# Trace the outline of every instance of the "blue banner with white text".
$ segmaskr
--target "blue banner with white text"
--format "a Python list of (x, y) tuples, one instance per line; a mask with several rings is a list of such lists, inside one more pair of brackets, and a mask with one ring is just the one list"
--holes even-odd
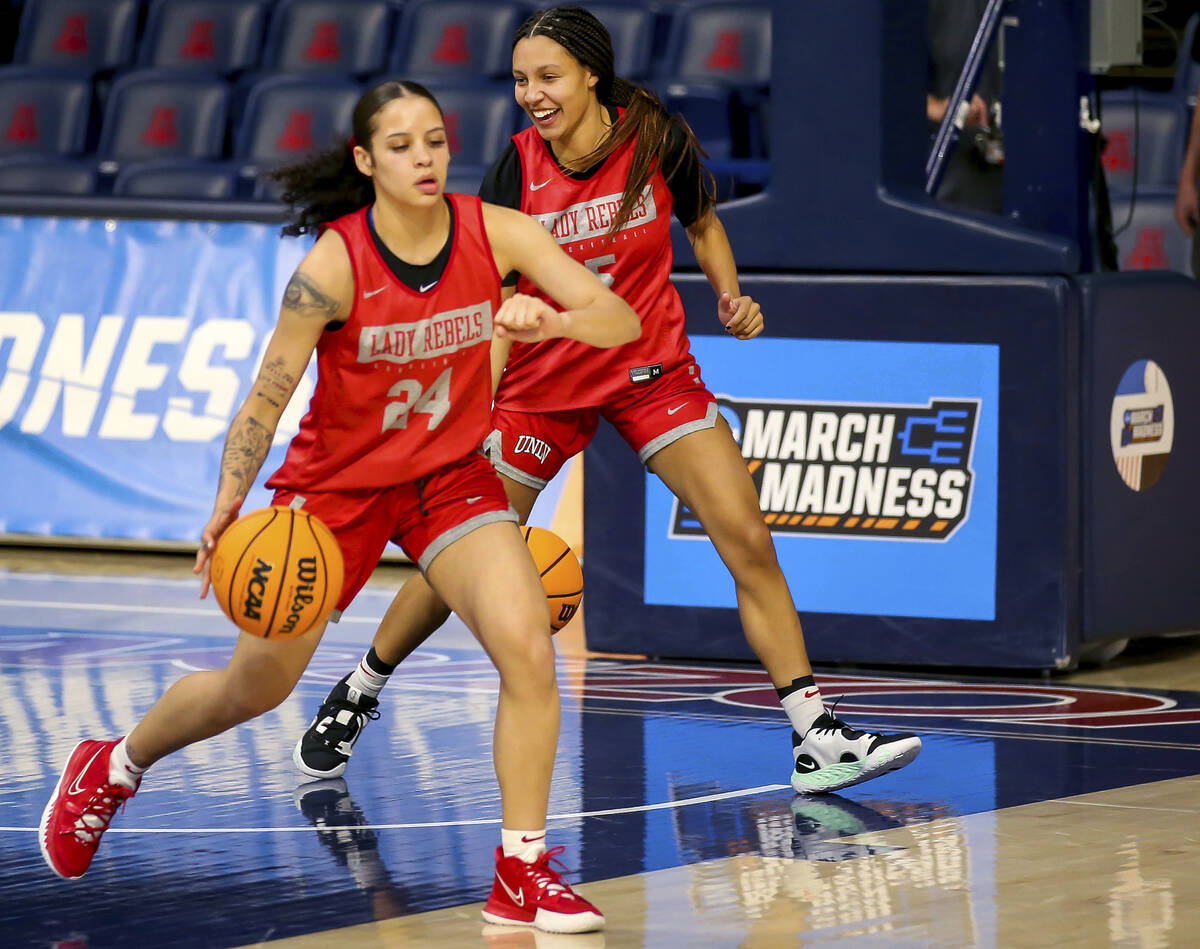
[[(211, 512), (225, 433), (248, 390), (277, 317), (282, 291), (308, 246), (307, 241), (280, 238), (277, 227), (264, 224), (12, 217), (0, 217), (0, 434), (0, 533), (159, 540), (195, 540)], [(311, 365), (279, 425), (274, 447), (244, 511), (270, 503), (261, 484), (278, 463), (307, 406), (316, 374)]]
[[(996, 345), (849, 340), (778, 339), (757, 348), (726, 337), (694, 337), (691, 347), (747, 462), (784, 573), (796, 579), (792, 594), (800, 611), (991, 620), (995, 615), (996, 527), (999, 349)], [(644, 597), (646, 603), (732, 608), (737, 606), (733, 581), (699, 521), (655, 476), (646, 476)], [(797, 378), (804, 380), (804, 398), (795, 397)]]

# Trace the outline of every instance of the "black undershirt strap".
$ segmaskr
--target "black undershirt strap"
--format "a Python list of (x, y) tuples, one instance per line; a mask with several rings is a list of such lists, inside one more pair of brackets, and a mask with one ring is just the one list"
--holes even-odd
[(395, 277), (415, 292), (426, 292), (442, 278), (448, 262), (454, 242), (455, 228), (455, 215), (453, 203), (446, 199), (446, 203), (450, 216), (449, 232), (445, 244), (433, 260), (426, 264), (419, 265), (411, 264), (401, 259), (390, 250), (377, 233), (373, 219), (373, 208), (368, 212), (367, 220), (371, 236), (381, 256)]

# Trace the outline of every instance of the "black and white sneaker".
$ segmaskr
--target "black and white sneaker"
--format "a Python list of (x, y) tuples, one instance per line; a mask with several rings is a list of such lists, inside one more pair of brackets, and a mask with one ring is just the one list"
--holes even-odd
[(334, 686), (306, 731), (296, 743), (293, 753), (293, 762), (301, 772), (315, 778), (337, 778), (344, 773), (353, 748), (368, 720), (379, 719), (378, 700), (348, 687), (349, 673)]
[(910, 733), (882, 734), (855, 730), (826, 712), (815, 720), (803, 737), (793, 731), (793, 745), (795, 765), (791, 780), (792, 787), (800, 793), (824, 793), (852, 786), (905, 766), (915, 759), (921, 748), (921, 739)]

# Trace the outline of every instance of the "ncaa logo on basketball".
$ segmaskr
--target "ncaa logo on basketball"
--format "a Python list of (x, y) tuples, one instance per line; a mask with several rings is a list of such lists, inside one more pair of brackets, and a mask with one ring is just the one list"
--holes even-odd
[[(968, 517), (973, 479), (972, 460), (981, 402), (977, 399), (931, 398), (926, 405), (864, 404), (745, 400), (722, 396), (717, 402), (733, 430), (757, 490), (764, 519), (774, 533), (931, 541), (946, 541)], [(695, 518), (676, 501), (671, 534), (680, 537), (703, 533)]]
[(261, 619), (261, 609), (263, 605), (263, 598), (268, 586), (273, 565), (259, 558), (252, 570), (252, 575), (247, 584), (243, 613), (244, 618), (257, 620)]

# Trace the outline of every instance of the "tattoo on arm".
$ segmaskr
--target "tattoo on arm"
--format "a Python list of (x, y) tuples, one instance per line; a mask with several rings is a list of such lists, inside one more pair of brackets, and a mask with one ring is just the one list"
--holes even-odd
[(283, 358), (277, 358), (268, 363), (264, 363), (260, 371), (258, 381), (259, 385), (256, 394), (265, 400), (275, 408), (282, 408), (290, 398), (295, 388), (297, 381), (286, 369), (286, 364)]
[(246, 496), (271, 447), (274, 432), (251, 416), (236, 420), (226, 440), (223, 456), (219, 492), (231, 483), (235, 486), (234, 496), (241, 498)]
[(297, 271), (292, 277), (285, 290), (283, 300), (283, 307), (294, 311), (303, 316), (319, 317), (326, 321), (331, 320), (340, 307), (340, 301), (332, 298), (320, 290), (314, 282), (301, 271)]

